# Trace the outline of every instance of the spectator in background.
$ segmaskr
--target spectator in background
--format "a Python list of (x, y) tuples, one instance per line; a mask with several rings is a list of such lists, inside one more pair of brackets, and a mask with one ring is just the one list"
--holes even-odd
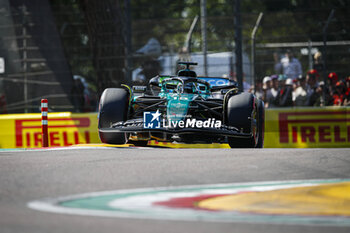
[(306, 80), (305, 76), (301, 76), (303, 75), (299, 76), (297, 82), (298, 82), (298, 86), (297, 87), (293, 93), (293, 101), (295, 106), (306, 106), (307, 104), (307, 89)]
[(272, 75), (271, 77), (272, 83), (272, 87), (266, 91), (266, 99), (265, 106), (266, 108), (270, 108), (277, 107), (278, 106), (277, 101), (277, 96), (279, 87), (278, 86), (278, 75)]
[(281, 64), (282, 72), (286, 77), (291, 79), (294, 80), (301, 75), (302, 75), (302, 69), (301, 64), (297, 58), (295, 58), (293, 53), (291, 50), (287, 50), (285, 54), (285, 57), (282, 58), (280, 62)]
[(331, 72), (330, 74), (329, 72), (328, 79), (328, 92), (332, 97), (336, 90), (336, 85), (338, 81), (338, 77), (336, 73), (335, 72)]
[(271, 82), (272, 80), (270, 76), (265, 76), (263, 79), (263, 88), (266, 89), (270, 89), (271, 87)]
[(321, 52), (317, 52), (314, 54), (314, 58), (313, 69), (315, 70), (320, 74), (322, 75), (324, 70), (324, 65), (322, 60), (322, 56)]
[(263, 85), (262, 88), (263, 93), (262, 98), (262, 99), (266, 104), (266, 99), (267, 93), (271, 88), (271, 77), (269, 76), (265, 76), (267, 77), (264, 77), (262, 85)]
[(343, 105), (346, 106), (350, 106), (350, 77), (349, 75), (346, 79), (346, 86), (345, 99)]
[(293, 80), (289, 78), (288, 78), (284, 75), (279, 75), (279, 77), (278, 79), (280, 88), (277, 95), (278, 106), (281, 107), (292, 107), (293, 105), (292, 95), (293, 91)]
[(336, 84), (335, 91), (333, 95), (333, 106), (339, 106), (343, 105), (343, 103), (345, 99), (345, 86), (343, 82), (342, 81), (338, 81)]
[(313, 70), (308, 71), (307, 74), (306, 78), (307, 86), (307, 106), (316, 106), (316, 103), (320, 97), (318, 92), (317, 89), (319, 87), (317, 79), (318, 77), (319, 76), (317, 71), (312, 69)]
[[(327, 106), (332, 105), (332, 99), (330, 95), (326, 86), (325, 85), (324, 81), (320, 81), (322, 82), (319, 82), (319, 86), (316, 90), (317, 94), (318, 92), (319, 98), (314, 105), (318, 106)], [(325, 96), (325, 100), (324, 98)]]

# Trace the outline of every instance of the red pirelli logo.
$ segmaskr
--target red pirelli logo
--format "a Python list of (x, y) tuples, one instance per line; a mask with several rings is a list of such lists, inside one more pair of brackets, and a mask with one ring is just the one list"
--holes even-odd
[(344, 111), (311, 111), (309, 112), (291, 112), (279, 113), (279, 139), (280, 143), (296, 143), (300, 142), (305, 143), (350, 143), (350, 124), (349, 126), (350, 118), (346, 117), (350, 116), (350, 112)]
[[(75, 144), (84, 143), (90, 143), (90, 137), (88, 129), (90, 125), (90, 119), (85, 117), (74, 117), (72, 118), (50, 118), (48, 125), (50, 130), (49, 133), (49, 146), (67, 146)], [(41, 135), (41, 119), (22, 119), (18, 120), (15, 120), (15, 128), (16, 136), (15, 134), (16, 147), (21, 147), (42, 146)]]

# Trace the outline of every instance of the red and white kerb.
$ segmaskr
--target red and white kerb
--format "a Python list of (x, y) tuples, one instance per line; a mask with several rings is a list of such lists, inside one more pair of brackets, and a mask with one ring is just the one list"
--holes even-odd
[(47, 99), (43, 99), (41, 100), (41, 104), (42, 122), (42, 145), (43, 147), (47, 147), (49, 146), (48, 143), (48, 101)]

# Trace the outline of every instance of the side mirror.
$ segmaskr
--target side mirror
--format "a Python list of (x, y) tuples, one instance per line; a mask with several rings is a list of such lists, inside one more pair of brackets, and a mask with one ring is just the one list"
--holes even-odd
[(152, 77), (154, 78), (150, 79), (149, 84), (151, 86), (157, 86), (158, 88), (159, 84), (159, 77), (158, 76), (156, 77)]

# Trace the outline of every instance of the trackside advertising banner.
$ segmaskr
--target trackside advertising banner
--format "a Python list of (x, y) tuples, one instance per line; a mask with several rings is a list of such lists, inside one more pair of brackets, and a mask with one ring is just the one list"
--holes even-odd
[(264, 146), (270, 148), (311, 148), (334, 147), (350, 147), (350, 108), (342, 107), (328, 107), (324, 108), (301, 108), (279, 109), (270, 109), (266, 110), (265, 121), (265, 142)]
[[(84, 143), (99, 142), (97, 127), (97, 113), (79, 114), (70, 113), (49, 113), (48, 118), (49, 146), (52, 147), (68, 146), (76, 144)], [(36, 114), (18, 114), (0, 115), (0, 148), (31, 148), (42, 147), (41, 132), (41, 113)]]
[[(265, 116), (265, 148), (307, 148), (336, 147), (350, 147), (350, 108), (343, 107), (341, 108), (326, 107), (328, 108), (314, 108), (266, 109)], [(97, 113), (91, 113), (77, 114), (73, 113), (49, 113), (48, 117), (49, 137), (49, 147), (69, 146), (75, 144), (96, 143), (100, 143), (97, 128)], [(41, 113), (36, 114), (18, 114), (0, 115), (0, 148), (32, 148), (41, 147)], [(164, 146), (173, 147), (171, 143), (164, 143)], [(210, 145), (201, 145), (200, 147), (210, 147)], [(223, 148), (228, 148), (228, 145), (222, 145)], [(198, 148), (199, 144), (192, 146)]]

